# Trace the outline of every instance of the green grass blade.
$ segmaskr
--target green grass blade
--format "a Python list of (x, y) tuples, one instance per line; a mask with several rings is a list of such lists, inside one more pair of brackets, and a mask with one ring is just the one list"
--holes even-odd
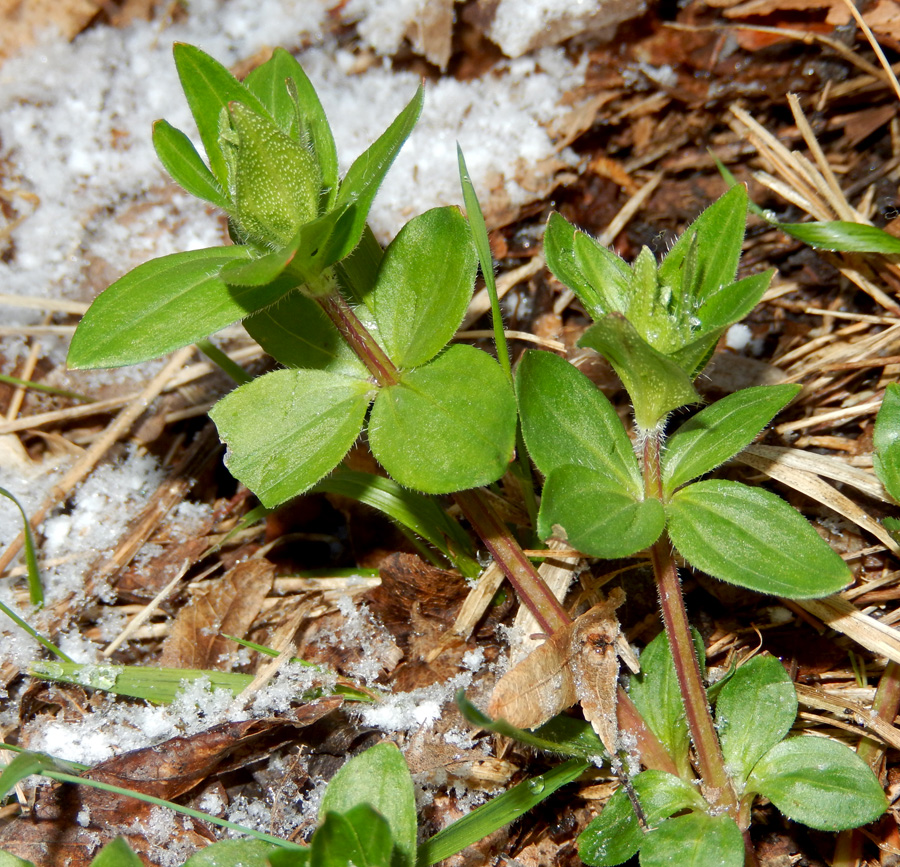
[(508, 379), (512, 384), (512, 372), (493, 270), (493, 261), (484, 217), (466, 165), (462, 149), (457, 145), (460, 180), (468, 219), (491, 304), (492, 325), (497, 356)]
[(251, 836), (286, 849), (299, 850), (304, 848), (281, 838), (251, 829), (233, 822), (156, 797), (117, 786), (59, 771), (55, 769), (68, 763), (44, 754), (24, 751), (11, 762), (0, 777), (0, 793), (4, 793), (26, 776), (36, 774), (47, 777), (56, 781), (84, 785), (114, 794), (133, 798), (155, 806), (165, 807), (183, 815)]
[(551, 795), (564, 785), (574, 781), (591, 765), (587, 761), (572, 759), (546, 773), (520, 783), (489, 802), (477, 808), (448, 827), (434, 835), (419, 846), (417, 864), (421, 867), (435, 864), (477, 842), (496, 830), (513, 821)]
[(77, 393), (53, 387), (48, 385), (3, 374), (0, 374), (0, 382), (8, 384), (13, 386), (35, 390), (88, 403), (95, 402), (94, 398)]
[(60, 659), (67, 663), (73, 662), (67, 655), (47, 639), (42, 636), (35, 630), (24, 620), (4, 603), (0, 602), (0, 611), (7, 616), (35, 640)]
[(22, 506), (13, 494), (0, 486), (0, 494), (14, 503), (21, 513), (24, 525), (24, 540), (30, 600), (31, 604), (39, 607), (43, 605), (44, 597), (33, 535), (29, 520)]
[(312, 488), (312, 492), (337, 494), (349, 497), (374, 508), (429, 542), (468, 577), (475, 577), (481, 573), (481, 569), (474, 557), (469, 539), (458, 523), (447, 515), (432, 498), (412, 491), (387, 478), (339, 467), (335, 472)]
[(216, 346), (207, 337), (197, 341), (197, 346), (204, 355), (221, 369), (240, 385), (251, 381), (253, 377), (242, 367), (231, 359), (227, 354)]

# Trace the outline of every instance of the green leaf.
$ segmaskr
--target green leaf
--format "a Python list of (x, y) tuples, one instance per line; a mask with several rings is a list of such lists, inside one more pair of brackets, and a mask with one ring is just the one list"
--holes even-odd
[(704, 333), (699, 337), (683, 345), (671, 353), (669, 357), (679, 365), (685, 372), (690, 380), (694, 380), (701, 371), (709, 362), (713, 355), (719, 339), (724, 332), (724, 327)]
[(389, 357), (401, 369), (416, 367), (434, 358), (453, 336), (461, 322), (473, 292), (476, 268), (476, 254), (467, 223), (458, 208), (447, 207), (432, 209), (406, 223), (384, 253), (372, 298), (372, 310), (378, 324), (382, 344)]
[(467, 814), (427, 840), (419, 847), (417, 864), (426, 866), (436, 864), (484, 838), (495, 831), (518, 818), (565, 785), (576, 780), (590, 766), (588, 762), (572, 759), (541, 775), (523, 781)]
[(310, 867), (346, 867), (351, 864), (355, 867), (391, 867), (391, 856), (394, 847), (390, 827), (386, 819), (368, 804), (362, 803), (353, 807), (345, 813), (326, 812), (323, 821), (312, 836)]
[[(361, 305), (367, 312), (372, 308), (371, 295), (374, 290), (377, 275), (383, 255), (383, 250), (368, 225), (366, 225), (359, 243), (350, 254), (336, 263), (335, 269), (343, 290), (349, 301), (355, 305)], [(367, 316), (357, 307), (356, 315), (365, 320)], [(364, 323), (371, 329), (374, 325), (374, 320), (370, 318)]]
[(847, 565), (822, 539), (802, 516), (779, 497), (767, 491), (724, 480), (709, 480), (695, 483), (679, 490), (667, 505), (667, 529), (676, 548), (691, 565), (715, 577), (758, 592), (792, 598), (819, 598), (836, 592), (848, 584), (852, 577)]
[[(612, 867), (627, 860), (643, 847), (649, 838), (643, 831), (625, 788), (620, 786), (600, 813), (578, 837), (579, 857), (591, 867)], [(703, 811), (708, 806), (696, 788), (673, 775), (658, 770), (647, 770), (632, 778), (632, 786), (648, 822), (652, 826), (662, 823), (670, 816), (685, 809)]]
[(592, 318), (597, 319), (611, 311), (605, 308), (603, 296), (587, 278), (581, 269), (581, 265), (575, 254), (575, 239), (579, 232), (575, 227), (559, 214), (555, 212), (550, 215), (544, 237), (544, 252), (547, 266), (555, 277), (574, 292)]
[(642, 488), (640, 473), (631, 442), (620, 419), (608, 399), (588, 378), (565, 360), (549, 352), (529, 350), (525, 353), (517, 368), (516, 389), (524, 438), (530, 455), (540, 471), (547, 476), (556, 468), (570, 464), (581, 464), (602, 473), (615, 482), (621, 493), (629, 493), (636, 499), (641, 496)]
[(627, 298), (632, 285), (633, 275), (632, 269), (616, 254), (605, 247), (583, 232), (576, 232), (574, 238), (575, 264), (591, 285), (599, 301), (595, 310), (587, 310), (596, 320), (606, 313), (616, 311), (624, 313), (627, 308)]
[(712, 470), (745, 448), (772, 419), (801, 390), (799, 385), (784, 384), (747, 388), (727, 396), (704, 409), (682, 424), (667, 442), (662, 465), (663, 484), (666, 495), (684, 484)]
[(886, 387), (883, 401), (876, 417), (873, 440), (874, 448), (873, 462), (875, 471), (888, 493), (896, 501), (900, 501), (900, 385), (890, 382)]
[(222, 267), (232, 262), (250, 260), (253, 251), (248, 246), (210, 248), (173, 254), (144, 263), (115, 282), (96, 299), (82, 319), (73, 337), (67, 361), (71, 369), (126, 366), (158, 357), (209, 335), (273, 303), (293, 289), (294, 281), (279, 280), (262, 287), (231, 287), (222, 280), (218, 273)]
[(877, 819), (887, 809), (887, 801), (877, 779), (867, 764), (849, 748), (829, 739), (811, 736), (802, 736), (785, 740), (773, 747), (755, 767), (747, 782), (747, 792), (757, 792), (770, 800), (787, 817), (819, 830), (835, 831), (858, 827)]
[(598, 321), (585, 332), (577, 345), (591, 347), (605, 356), (616, 371), (628, 392), (634, 406), (635, 420), (639, 428), (649, 431), (656, 429), (669, 412), (682, 406), (699, 402), (700, 398), (686, 373), (678, 364), (649, 345), (625, 317), (618, 313), (611, 313)]
[(0, 487), (0, 495), (8, 499), (19, 509), (23, 522), (24, 544), (26, 559), (30, 605), (42, 607), (44, 600), (44, 596), (40, 572), (32, 529), (26, 513), (22, 505), (12, 493), (4, 488)]
[(311, 853), (308, 847), (306, 849), (298, 850), (279, 850), (274, 852), (269, 856), (268, 863), (272, 867), (309, 867), (311, 857)]
[(725, 815), (715, 816), (697, 812), (670, 819), (648, 833), (641, 848), (640, 857), (641, 867), (670, 867), (674, 864), (684, 867), (744, 867), (745, 850), (741, 831), (733, 819)]
[(587, 466), (568, 465), (552, 470), (544, 485), (538, 519), (538, 535), (543, 539), (553, 536), (556, 524), (563, 528), (567, 543), (592, 557), (611, 559), (630, 556), (652, 545), (664, 530), (666, 512), (658, 499), (637, 499), (629, 493), (623, 493), (607, 475)]
[(197, 47), (182, 43), (174, 43), (173, 50), (175, 63), (185, 96), (194, 118), (214, 176), (223, 189), (228, 188), (228, 173), (219, 138), (221, 112), (233, 102), (237, 102), (264, 116), (266, 112), (260, 101), (221, 64)]
[(36, 867), (33, 863), (12, 855), (6, 851), (0, 850), (0, 867)]
[(665, 257), (659, 268), (659, 282), (671, 288), (673, 294), (693, 299), (698, 308), (723, 287), (733, 283), (735, 278), (745, 231), (748, 200), (746, 188), (738, 184), (704, 210), (679, 238)]
[(494, 276), (493, 261), (487, 229), (481, 207), (465, 161), (462, 149), (457, 142), (458, 166), (462, 191), (472, 240), (476, 250), (490, 304), (495, 353), (507, 378), (511, 383), (513, 378), (508, 346), (503, 326), (501, 310)]
[(277, 370), (236, 389), (216, 404), (210, 414), (228, 448), (225, 462), (231, 473), (253, 491), (264, 505), (272, 507), (306, 491), (339, 463), (358, 436), (370, 400), (371, 384), (363, 380), (316, 370)]
[(400, 853), (400, 864), (410, 867), (415, 863), (417, 824), (416, 810), (412, 779), (403, 756), (394, 744), (386, 741), (366, 750), (343, 765), (327, 786), (320, 809), (320, 817), (332, 813), (346, 814), (359, 804), (366, 804), (386, 820), (395, 845)]
[(352, 251), (362, 235), (370, 207), (380, 185), (402, 146), (411, 133), (420, 115), (424, 100), (424, 91), (421, 85), (411, 101), (376, 142), (358, 157), (351, 166), (341, 184), (336, 201), (337, 206), (356, 203), (352, 225), (347, 231), (345, 241), (329, 253), (332, 261), (339, 261)]
[(373, 454), (396, 481), (405, 486), (427, 493), (448, 493), (488, 484), (503, 475), (513, 455), (516, 424), (516, 407), (512, 390), (498, 363), (486, 353), (466, 345), (454, 345), (426, 365), (406, 373), (399, 384), (382, 389), (375, 400), (368, 426), (368, 437)]
[[(118, 837), (105, 846), (91, 862), (90, 867), (143, 867), (144, 862), (132, 850), (123, 837)], [(184, 867), (195, 867), (192, 863), (194, 859), (190, 859)], [(259, 867), (265, 867), (265, 861), (259, 861)], [(248, 864), (247, 867), (255, 867), (257, 866)], [(207, 860), (207, 864), (213, 863)]]
[(317, 215), (322, 178), (318, 164), (310, 149), (281, 132), (270, 117), (236, 102), (229, 105), (230, 126), (223, 135), (224, 154), (229, 165), (229, 191), (233, 204), (232, 216), (243, 233), (260, 245), (283, 247), (291, 243), (303, 225), (312, 221)]
[(460, 526), (433, 498), (422, 495), (403, 487), (392, 479), (381, 476), (339, 467), (335, 472), (314, 486), (313, 491), (334, 493), (354, 499), (376, 509), (423, 538), (458, 566), (465, 575), (476, 578), (482, 569), (475, 561), (470, 539)]
[(740, 787), (763, 755), (787, 735), (796, 717), (798, 705), (795, 689), (782, 664), (776, 658), (766, 655), (757, 656), (738, 668), (720, 691), (716, 704), (717, 727), (725, 761), (731, 775)]
[(226, 211), (231, 210), (231, 202), (214, 176), (197, 152), (187, 135), (172, 126), (164, 120), (159, 120), (153, 124), (152, 141), (158, 157), (163, 165), (175, 182), (192, 195), (209, 202)]
[(783, 232), (815, 248), (833, 251), (891, 254), (900, 254), (900, 240), (879, 228), (859, 223), (844, 221), (793, 223), (775, 223)]
[(5, 767), (0, 775), (0, 800), (4, 799), (9, 792), (22, 780), (34, 774), (42, 774), (48, 770), (72, 773), (77, 773), (79, 769), (73, 765), (45, 754), (29, 751), (25, 751), (18, 753)]
[(564, 715), (558, 715), (533, 731), (515, 727), (503, 719), (494, 720), (479, 710), (466, 699), (463, 691), (459, 691), (455, 699), (464, 718), (473, 725), (512, 739), (541, 751), (574, 757), (593, 763), (598, 757), (606, 754), (605, 748), (589, 723)]
[(704, 332), (724, 328), (746, 317), (758, 304), (770, 283), (775, 270), (771, 269), (723, 286), (711, 294), (700, 307), (696, 314), (701, 323), (701, 327)]
[[(181, 867), (268, 867), (269, 863), (268, 856), (281, 850), (269, 843), (259, 840), (222, 840), (204, 848), (188, 859)], [(112, 863), (109, 867), (116, 867)]]
[(279, 300), (276, 304), (247, 317), (243, 323), (250, 336), (259, 343), (266, 352), (284, 366), (307, 369), (316, 369), (361, 378), (369, 375), (365, 368), (317, 302), (296, 291)]
[(641, 672), (629, 677), (629, 695), (649, 728), (657, 737), (672, 758), (680, 775), (688, 780), (692, 775), (689, 754), (690, 742), (684, 707), (673, 659), (665, 632), (660, 632), (642, 652), (640, 658)]

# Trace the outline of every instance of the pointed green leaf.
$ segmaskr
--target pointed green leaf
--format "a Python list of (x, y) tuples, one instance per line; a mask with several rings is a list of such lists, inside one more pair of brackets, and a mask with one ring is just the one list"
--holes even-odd
[[(624, 787), (619, 787), (600, 813), (578, 837), (579, 857), (591, 867), (612, 867), (627, 860), (645, 845), (647, 839)], [(632, 786), (650, 827), (658, 825), (674, 814), (686, 810), (705, 810), (708, 806), (696, 788), (671, 774), (655, 770), (647, 770), (632, 778)]]
[(322, 800), (320, 817), (332, 813), (346, 814), (358, 805), (365, 804), (378, 813), (387, 821), (393, 841), (400, 853), (400, 864), (410, 867), (415, 863), (417, 826), (415, 799), (412, 778), (402, 754), (393, 743), (385, 741), (365, 751), (344, 764), (329, 783)]
[(556, 279), (572, 290), (584, 306), (591, 317), (597, 319), (610, 311), (604, 307), (602, 294), (588, 279), (583, 272), (575, 251), (575, 239), (581, 233), (558, 213), (554, 212), (550, 215), (544, 237), (544, 252), (547, 266)]
[(423, 843), (418, 850), (417, 865), (434, 865), (459, 852), (513, 821), (553, 794), (563, 786), (578, 779), (589, 766), (588, 762), (572, 759), (539, 776), (524, 780), (451, 824)]
[(367, 381), (318, 370), (277, 370), (236, 389), (216, 404), (209, 413), (228, 449), (225, 462), (232, 474), (254, 492), (265, 506), (272, 507), (306, 491), (339, 463), (358, 436), (369, 401), (372, 387)]
[(239, 102), (229, 104), (230, 128), (222, 136), (223, 151), (230, 168), (228, 183), (233, 206), (233, 218), (247, 237), (262, 245), (284, 246), (289, 244), (303, 225), (312, 221), (317, 216), (322, 176), (314, 155), (308, 147), (284, 134), (266, 114), (261, 114)]
[(900, 240), (881, 229), (873, 226), (847, 221), (832, 221), (828, 222), (793, 223), (775, 223), (783, 232), (815, 248), (834, 251), (869, 253), (879, 253), (887, 255), (900, 254)]
[(585, 721), (561, 714), (534, 730), (519, 729), (502, 719), (493, 720), (479, 710), (466, 699), (463, 691), (458, 691), (456, 698), (457, 704), (464, 718), (473, 725), (496, 733), (541, 751), (580, 758), (592, 763), (607, 752), (590, 724)]
[(382, 476), (339, 467), (336, 471), (315, 486), (314, 491), (340, 494), (371, 506), (424, 539), (457, 565), (465, 576), (477, 577), (482, 570), (474, 559), (471, 541), (458, 522), (445, 511), (434, 498), (422, 495), (403, 487), (393, 480)]
[(186, 135), (163, 120), (154, 122), (152, 136), (153, 144), (159, 159), (174, 181), (190, 194), (209, 202), (226, 211), (231, 210), (231, 202), (221, 186), (195, 149), (193, 144)]
[(311, 841), (310, 867), (390, 867), (393, 844), (390, 827), (385, 819), (368, 804), (361, 803), (344, 813), (327, 812), (322, 823), (315, 832)]
[(285, 367), (325, 370), (364, 379), (369, 373), (317, 302), (296, 290), (273, 305), (246, 318), (243, 323), (250, 336), (259, 343), (266, 352)]
[[(732, 188), (706, 209), (700, 215), (684, 232), (670, 250), (659, 267), (659, 279), (661, 284), (671, 287), (672, 292), (693, 300), (698, 307), (723, 287), (734, 282), (745, 231), (748, 200), (746, 188), (741, 184)], [(685, 275), (689, 279), (685, 286)]]
[(276, 280), (287, 270), (286, 277), (300, 283), (318, 278), (324, 267), (320, 261), (328, 241), (342, 215), (337, 210), (302, 225), (291, 240), (284, 246), (246, 262), (234, 262), (224, 266), (220, 272), (221, 278), (231, 286), (263, 286)]
[(424, 92), (421, 85), (412, 100), (375, 143), (371, 146), (354, 161), (341, 184), (336, 201), (337, 205), (357, 203), (353, 224), (347, 235), (347, 240), (342, 246), (331, 253), (335, 262), (347, 256), (357, 244), (364, 229), (370, 207), (380, 185), (402, 146), (411, 133), (420, 115), (424, 99)]
[(691, 775), (689, 749), (690, 743), (684, 706), (672, 656), (665, 632), (660, 632), (642, 652), (640, 658), (641, 672), (629, 677), (629, 695), (648, 726), (657, 737), (672, 758), (679, 773), (687, 780)]
[(0, 486), (0, 496), (10, 500), (17, 508), (20, 513), (23, 524), (24, 543), (29, 592), (29, 600), (31, 605), (41, 607), (44, 602), (44, 595), (39, 565), (37, 558), (33, 531), (27, 515), (19, 500), (9, 491)]
[(384, 349), (398, 368), (405, 369), (424, 364), (440, 352), (458, 329), (472, 295), (476, 269), (476, 255), (468, 225), (458, 208), (446, 207), (432, 209), (406, 223), (384, 253), (372, 298), (372, 310), (377, 321)]
[[(129, 846), (123, 837), (118, 837), (105, 846), (91, 862), (90, 867), (143, 867), (144, 862)], [(265, 861), (258, 861), (259, 867), (265, 867)]]
[(844, 562), (822, 539), (802, 516), (779, 497), (767, 491), (724, 480), (708, 480), (692, 484), (678, 491), (667, 506), (668, 532), (676, 548), (691, 565), (715, 577), (758, 592), (791, 598), (818, 598), (837, 592), (850, 582), (852, 575)]
[(633, 277), (632, 269), (616, 254), (605, 247), (583, 232), (576, 232), (574, 238), (575, 262), (576, 266), (590, 284), (600, 302), (597, 310), (588, 310), (596, 320), (605, 313), (616, 311), (625, 312), (627, 308), (627, 300)]
[(793, 684), (783, 666), (776, 658), (766, 655), (755, 657), (745, 664), (738, 667), (719, 694), (716, 704), (717, 729), (727, 767), (737, 785), (741, 786), (757, 763), (767, 751), (783, 740), (792, 727), (797, 714), (798, 702)]
[(80, 769), (69, 763), (42, 753), (27, 751), (21, 751), (5, 767), (0, 775), (0, 799), (4, 798), (19, 782), (33, 774), (40, 774), (48, 770), (77, 774)]
[(516, 425), (516, 407), (512, 390), (497, 362), (484, 352), (466, 345), (454, 345), (426, 365), (407, 372), (399, 384), (382, 389), (375, 400), (368, 427), (369, 444), (374, 455), (394, 479), (402, 485), (427, 493), (448, 493), (488, 484), (503, 475), (513, 455)]
[(743, 867), (745, 860), (745, 850), (741, 831), (733, 819), (726, 815), (712, 816), (704, 813), (697, 812), (670, 819), (648, 833), (641, 848), (640, 857), (641, 867), (670, 867), (674, 864), (684, 867)]
[(115, 282), (96, 299), (82, 319), (73, 337), (68, 356), (69, 368), (78, 369), (124, 366), (152, 359), (194, 342), (272, 304), (293, 288), (294, 282), (279, 280), (262, 287), (230, 287), (219, 276), (220, 268), (232, 262), (247, 262), (254, 253), (248, 246), (217, 247), (174, 254), (145, 262)]
[(785, 740), (773, 747), (756, 766), (748, 779), (746, 788), (747, 792), (757, 792), (770, 800), (787, 817), (819, 830), (835, 831), (858, 827), (877, 819), (887, 809), (887, 801), (878, 781), (867, 764), (848, 747), (826, 738), (810, 736), (801, 736)]
[[(267, 857), (278, 851), (283, 851), (287, 855), (287, 850), (280, 850), (272, 844), (261, 840), (247, 839), (239, 840), (221, 840), (201, 850), (187, 860), (181, 867), (269, 867), (270, 861)], [(111, 863), (109, 867), (117, 867)]]
[(637, 500), (642, 494), (642, 482), (632, 444), (618, 415), (605, 395), (583, 374), (565, 360), (549, 352), (529, 350), (525, 353), (518, 367), (516, 379), (516, 388), (523, 433), (529, 453), (539, 470), (547, 476), (556, 468), (570, 464), (581, 464), (603, 473), (615, 482), (621, 493), (627, 493)]
[(703, 332), (726, 327), (746, 317), (757, 305), (768, 287), (775, 272), (773, 268), (733, 283), (727, 284), (716, 290), (705, 300), (696, 313)]
[[(383, 251), (370, 227), (366, 225), (359, 243), (349, 255), (337, 262), (335, 269), (346, 296), (354, 305), (362, 305), (369, 311), (372, 306), (371, 295), (374, 290), (377, 275), (383, 256)], [(357, 315), (363, 317), (357, 308)]]
[(783, 384), (779, 385), (751, 387), (732, 394), (707, 407), (682, 424), (667, 442), (663, 458), (663, 485), (667, 494), (682, 485), (716, 468), (749, 445), (766, 424), (801, 390), (799, 385)]
[(182, 43), (174, 43), (173, 52), (178, 73), (187, 101), (193, 115), (214, 176), (223, 189), (228, 187), (228, 176), (225, 159), (219, 139), (221, 113), (231, 102), (238, 102), (261, 115), (267, 114), (259, 99), (240, 83), (223, 65), (195, 46)]
[(602, 318), (587, 330), (579, 341), (579, 345), (592, 348), (604, 355), (616, 371), (628, 392), (634, 407), (636, 425), (643, 430), (654, 430), (670, 412), (682, 406), (699, 402), (700, 398), (685, 371), (672, 360), (650, 346), (621, 313), (612, 313)]
[(630, 556), (649, 547), (658, 539), (665, 526), (665, 511), (658, 499), (637, 499), (630, 494), (622, 492), (615, 482), (603, 473), (586, 466), (568, 465), (552, 470), (544, 485), (538, 519), (538, 534), (542, 540), (554, 535), (557, 525), (564, 530), (566, 542), (589, 556), (611, 559)]
[(322, 204), (323, 210), (331, 206), (337, 194), (338, 180), (338, 163), (335, 145), (330, 126), (317, 94), (301, 66), (290, 53), (281, 48), (276, 48), (270, 60), (251, 72), (244, 81), (244, 85), (257, 96), (282, 130), (310, 143), (321, 171), (323, 188), (326, 198)]
[(873, 461), (875, 472), (887, 491), (894, 500), (900, 502), (900, 385), (890, 382), (886, 387), (882, 404), (876, 416), (873, 441), (874, 449)]
[(689, 379), (694, 380), (712, 358), (719, 339), (724, 332), (725, 328), (719, 328), (705, 333), (672, 352), (669, 357), (680, 367), (684, 370)]

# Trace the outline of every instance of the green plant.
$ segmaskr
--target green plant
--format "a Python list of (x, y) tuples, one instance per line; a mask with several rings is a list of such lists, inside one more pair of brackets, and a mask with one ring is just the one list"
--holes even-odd
[[(704, 408), (668, 434), (673, 414), (701, 401), (694, 384), (724, 331), (751, 311), (767, 288), (771, 272), (736, 280), (747, 211), (746, 190), (736, 186), (702, 213), (659, 264), (645, 248), (631, 266), (554, 214), (544, 244), (549, 267), (578, 297), (594, 322), (580, 342), (608, 358), (631, 398), (638, 451), (610, 402), (565, 360), (546, 352), (527, 352), (513, 380), (494, 302), (498, 361), (471, 346), (449, 345), (470, 298), (478, 260), (492, 287), (486, 231), (461, 155), (460, 168), (470, 225), (454, 207), (416, 216), (383, 251), (364, 223), (375, 192), (419, 114), (422, 91), (340, 181), (334, 145), (322, 107), (298, 64), (285, 52), (277, 52), (241, 84), (213, 59), (191, 46), (176, 46), (176, 63), (205, 148), (208, 166), (183, 134), (159, 121), (153, 138), (162, 163), (185, 189), (226, 210), (234, 245), (170, 256), (141, 265), (98, 297), (76, 332), (68, 359), (73, 368), (131, 364), (197, 341), (238, 319), (282, 368), (254, 379), (232, 369), (242, 384), (212, 409), (234, 473), (270, 508), (312, 488), (337, 466), (365, 425), (369, 445), (395, 483), (428, 494), (450, 493), (546, 630), (561, 648), (586, 636), (601, 655), (611, 642), (572, 623), (480, 490), (504, 475), (520, 442), (519, 482), (530, 488), (522, 445), (545, 478), (536, 528), (542, 539), (558, 533), (589, 556), (618, 559), (649, 548), (659, 590), (666, 635), (645, 652), (643, 672), (619, 698), (624, 746), (633, 738), (647, 770), (630, 778), (580, 840), (581, 853), (589, 864), (617, 864), (639, 851), (644, 865), (666, 864), (690, 850), (693, 864), (742, 863), (753, 798), (763, 794), (792, 817), (818, 828), (852, 827), (877, 817), (887, 804), (876, 778), (851, 752), (830, 741), (786, 737), (796, 714), (796, 695), (779, 662), (766, 657), (751, 661), (714, 689), (715, 720), (689, 626), (672, 550), (714, 577), (763, 593), (803, 599), (835, 592), (851, 580), (847, 567), (793, 508), (768, 491), (725, 479), (701, 479), (746, 447), (799, 390), (790, 385), (749, 388)], [(314, 853), (364, 830), (372, 846), (351, 854), (372, 863), (409, 858), (408, 838), (384, 815), (343, 803), (320, 828), (309, 852), (274, 852), (272, 864), (320, 863)], [(575, 746), (467, 711), (475, 723), (575, 757), (560, 779), (607, 751), (610, 701), (591, 705), (596, 736), (579, 731)], [(452, 560), (463, 551), (454, 524), (441, 524), (420, 500), (403, 500), (396, 489), (373, 498), (409, 528), (428, 527), (432, 543)], [(761, 726), (747, 710), (756, 702), (772, 709)], [(373, 496), (372, 485), (344, 478)]]
[[(668, 864), (690, 852), (693, 864), (743, 864), (751, 804), (758, 793), (772, 800), (785, 814), (813, 827), (833, 830), (868, 823), (885, 810), (885, 798), (871, 770), (848, 749), (829, 740), (787, 737), (798, 709), (793, 687), (779, 662), (762, 656), (739, 668), (717, 693), (715, 722), (703, 684), (673, 556), (673, 547), (689, 564), (713, 576), (758, 592), (796, 598), (828, 595), (849, 583), (850, 571), (800, 515), (774, 494), (725, 479), (696, 480), (743, 450), (800, 389), (792, 385), (747, 388), (692, 415), (666, 439), (666, 425), (672, 412), (701, 401), (693, 384), (724, 330), (751, 310), (767, 287), (771, 272), (735, 281), (747, 211), (745, 188), (736, 186), (699, 216), (660, 263), (644, 248), (632, 267), (554, 214), (544, 239), (548, 266), (575, 292), (594, 321), (579, 343), (603, 354), (621, 378), (633, 405), (638, 455), (613, 406), (580, 372), (547, 352), (528, 352), (518, 368), (516, 387), (525, 442), (545, 481), (538, 520), (539, 536), (560, 535), (577, 548), (595, 557), (627, 557), (649, 547), (666, 631), (644, 652), (641, 676), (632, 679), (630, 698), (673, 762), (676, 773), (649, 769), (628, 781), (579, 839), (581, 856), (589, 865), (619, 864), (640, 850), (642, 865)], [(689, 753), (693, 742), (700, 779), (695, 778)]]
[(516, 404), (509, 383), (494, 358), (465, 344), (446, 347), (462, 319), (474, 287), (476, 256), (467, 225), (458, 208), (437, 208), (411, 220), (383, 252), (365, 225), (373, 196), (421, 111), (422, 89), (388, 129), (339, 180), (333, 139), (322, 107), (301, 66), (281, 49), (241, 83), (200, 49), (177, 44), (174, 57), (208, 157), (207, 167), (185, 135), (161, 120), (154, 128), (154, 143), (162, 163), (186, 190), (226, 210), (234, 245), (171, 255), (139, 266), (100, 295), (78, 326), (67, 360), (72, 368), (129, 365), (199, 340), (238, 320), (283, 368), (242, 384), (210, 412), (228, 446), (227, 466), (270, 507), (304, 492), (337, 466), (358, 436), (366, 418), (371, 450), (394, 479), (406, 487), (430, 493), (445, 493), (494, 481), (502, 475), (513, 455)]

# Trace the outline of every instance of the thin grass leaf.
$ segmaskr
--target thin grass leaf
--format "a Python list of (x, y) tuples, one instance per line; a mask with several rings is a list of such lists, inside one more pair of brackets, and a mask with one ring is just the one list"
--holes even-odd
[(0, 495), (12, 501), (18, 509), (22, 516), (24, 529), (24, 544), (26, 560), (30, 602), (33, 606), (42, 607), (44, 600), (43, 590), (32, 529), (25, 510), (14, 495), (0, 486)]
[(95, 398), (69, 391), (61, 389), (42, 383), (22, 379), (4, 374), (0, 374), (0, 382), (8, 384), (17, 387), (35, 390), (88, 403), (94, 402)]
[[(9, 764), (0, 777), (0, 796), (6, 793), (18, 782), (29, 775), (36, 774), (60, 782), (79, 784), (117, 795), (129, 797), (156, 806), (160, 806), (189, 817), (248, 835), (286, 849), (301, 850), (305, 848), (278, 837), (268, 834), (156, 797), (99, 781), (59, 771), (55, 768), (69, 764), (46, 754), (24, 751)], [(9, 772), (15, 767), (14, 773)]]
[(372, 507), (427, 541), (439, 551), (467, 577), (477, 577), (482, 570), (475, 559), (470, 539), (455, 520), (449, 517), (432, 498), (405, 488), (388, 478), (339, 467), (335, 472), (312, 488), (313, 493), (331, 493), (349, 497)]
[(207, 338), (203, 338), (196, 343), (198, 349), (212, 362), (222, 370), (239, 385), (249, 382), (254, 378), (223, 351), (217, 347)]
[(23, 619), (5, 604), (0, 601), (0, 611), (8, 617), (36, 641), (60, 659), (68, 663), (73, 661), (68, 656), (51, 642), (36, 631)]
[(459, 852), (521, 816), (565, 785), (577, 779), (591, 765), (587, 762), (576, 759), (571, 759), (544, 774), (524, 781), (479, 807), (419, 845), (417, 864), (421, 867), (434, 864)]
[(459, 171), (462, 190), (472, 237), (475, 245), (491, 306), (491, 316), (495, 347), (499, 361), (508, 379), (512, 384), (512, 372), (493, 270), (493, 261), (484, 216), (468, 171), (461, 147), (457, 144)]

